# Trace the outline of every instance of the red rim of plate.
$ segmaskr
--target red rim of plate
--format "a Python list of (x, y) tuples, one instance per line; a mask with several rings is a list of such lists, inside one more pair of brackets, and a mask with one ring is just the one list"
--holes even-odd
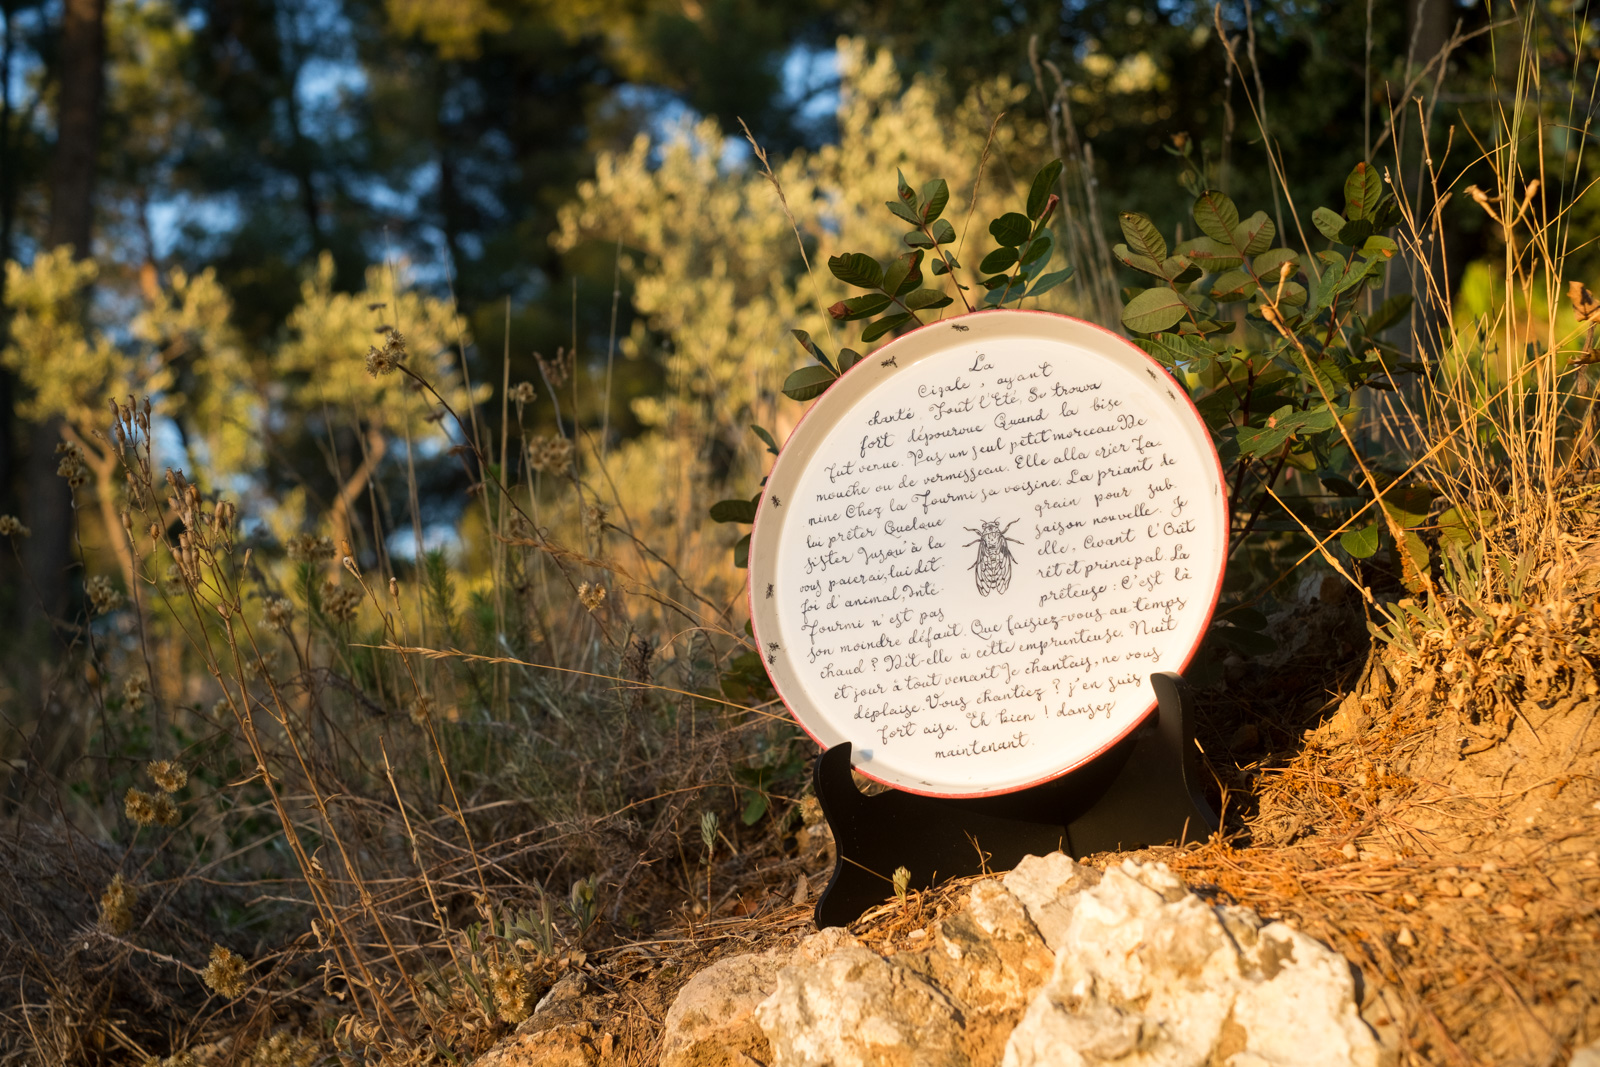
[[(967, 318), (998, 316), (1025, 315), (1065, 321), (1091, 329), (1133, 352), (1179, 389), (1179, 394), (1202, 430), (1221, 486), (1227, 483), (1211, 434), (1186, 387), (1167, 368), (1127, 338), (1097, 324), (1071, 316), (1032, 309), (999, 309), (970, 312), (927, 323), (884, 344), (841, 375), (829, 393), (847, 376), (858, 371), (871, 360), (893, 355), (893, 348), (935, 326), (946, 326)], [(915, 788), (877, 776), (852, 761), (853, 770), (872, 781), (911, 794), (952, 799), (1004, 795), (1029, 789), (1056, 780), (1086, 765), (1123, 741), (1158, 707), (1154, 700), (1121, 731), (1094, 751), (1049, 774), (1025, 783), (994, 789), (951, 793)], [(1226, 572), (1227, 547), (1231, 524), (1227, 508), (1223, 509), (1223, 561), (1201, 626), (1178, 671), (1183, 673), (1196, 655), (1214, 614)], [(768, 678), (795, 724), (820, 748), (827, 747), (802, 719), (769, 670)], [(747, 609), (758, 649), (761, 645), (752, 568), (747, 580)], [(795, 439), (820, 403), (814, 402), (807, 407), (787, 437), (768, 477), (781, 461), (781, 455)], [(753, 559), (768, 495), (763, 491), (752, 526), (750, 550)]]

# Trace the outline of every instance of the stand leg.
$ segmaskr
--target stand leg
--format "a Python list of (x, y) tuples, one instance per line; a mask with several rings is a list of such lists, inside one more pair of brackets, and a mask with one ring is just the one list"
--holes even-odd
[(1216, 827), (1216, 818), (1198, 791), (1199, 769), (1194, 750), (1189, 689), (1176, 673), (1151, 676), (1160, 707), (1139, 729), (1086, 767), (1032, 789), (986, 798), (932, 798), (893, 790), (870, 797), (859, 792), (850, 773), (850, 744), (837, 745), (818, 756), (814, 773), (815, 790), (834, 835), (837, 858), (833, 875), (816, 907), (817, 927), (848, 924), (892, 894), (892, 873), (903, 865), (910, 873), (909, 887), (926, 888), (951, 878), (1014, 867), (1024, 856), (1064, 849), (1076, 858), (1095, 852), (1204, 836)]
[(1164, 671), (1150, 676), (1158, 698), (1158, 710), (1129, 738), (1133, 743), (1122, 772), (1111, 781), (1092, 806), (1068, 824), (1072, 855), (1076, 858), (1098, 852), (1124, 850), (1173, 841), (1203, 839), (1218, 827), (1218, 820), (1199, 788), (1202, 771), (1194, 742), (1192, 692), (1180, 675)]

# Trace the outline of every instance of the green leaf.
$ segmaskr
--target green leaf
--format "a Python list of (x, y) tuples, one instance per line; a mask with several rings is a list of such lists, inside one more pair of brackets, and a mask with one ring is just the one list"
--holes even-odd
[(807, 331), (795, 329), (790, 331), (808, 355), (815, 359), (825, 367), (832, 369), (833, 364), (814, 342)]
[(1041, 267), (1047, 263), (1054, 246), (1054, 238), (1052, 232), (1046, 227), (1032, 240), (1027, 244), (1020, 255), (1019, 260), (1025, 267)]
[(1206, 236), (1229, 248), (1235, 248), (1234, 235), (1240, 219), (1237, 208), (1233, 201), (1223, 193), (1213, 190), (1205, 190), (1197, 199), (1192, 210), (1195, 222)]
[(1364, 528), (1348, 530), (1341, 534), (1339, 539), (1341, 547), (1355, 559), (1365, 559), (1375, 555), (1380, 546), (1381, 534), (1381, 522), (1375, 521)]
[(1398, 244), (1392, 239), (1382, 235), (1374, 234), (1366, 239), (1362, 244), (1359, 250), (1360, 254), (1368, 258), (1380, 257), (1386, 260), (1392, 258), (1399, 250)]
[(1010, 212), (992, 221), (989, 227), (990, 234), (1003, 246), (1016, 247), (1022, 245), (1032, 233), (1033, 225), (1027, 216), (1014, 212)]
[(921, 192), (921, 198), (923, 202), (922, 217), (925, 222), (931, 223), (941, 216), (949, 200), (948, 185), (944, 179), (940, 178), (926, 182)]
[(1210, 297), (1220, 303), (1226, 303), (1249, 299), (1257, 290), (1257, 284), (1247, 271), (1240, 269), (1233, 269), (1222, 274), (1213, 282)]
[(802, 402), (810, 400), (822, 394), (835, 380), (836, 376), (830, 368), (819, 366), (808, 366), (797, 369), (786, 378), (782, 387), (783, 393), (791, 399)]
[(1027, 217), (1036, 221), (1042, 215), (1059, 177), (1063, 164), (1059, 158), (1046, 164), (1036, 175), (1031, 185), (1026, 204)]
[(1040, 295), (1052, 289), (1072, 277), (1075, 272), (1075, 268), (1067, 265), (1064, 269), (1040, 276), (1026, 295), (1031, 297)]
[(1385, 261), (1380, 258), (1376, 260), (1352, 260), (1344, 276), (1339, 283), (1338, 291), (1342, 293), (1362, 285), (1367, 279), (1381, 275)]
[(1280, 247), (1271, 249), (1254, 257), (1252, 264), (1257, 275), (1265, 283), (1275, 283), (1282, 263), (1291, 262), (1298, 270), (1299, 254), (1291, 249)]
[(1293, 436), (1309, 434), (1332, 429), (1335, 423), (1334, 411), (1325, 404), (1307, 411), (1295, 411), (1292, 406), (1284, 406), (1270, 415), (1265, 426), (1257, 427), (1241, 427), (1236, 437), (1242, 455), (1261, 456), (1275, 453)]
[(883, 272), (877, 261), (864, 253), (849, 253), (831, 257), (828, 262), (829, 268), (836, 278), (847, 284), (862, 288), (877, 289), (882, 287)]
[(755, 790), (746, 791), (747, 800), (741, 815), (741, 820), (745, 826), (750, 826), (757, 822), (767, 811), (769, 807), (769, 800), (765, 793)]
[(1321, 483), (1329, 490), (1339, 496), (1346, 497), (1355, 497), (1361, 495), (1358, 489), (1346, 479), (1337, 475), (1326, 475), (1320, 477)]
[(933, 239), (917, 231), (912, 231), (905, 234), (903, 238), (904, 243), (909, 246), (924, 249), (933, 247), (935, 243)]
[(1272, 287), (1273, 294), (1282, 307), (1302, 307), (1307, 301), (1307, 291), (1301, 284), (1293, 281), (1287, 281), (1280, 288), (1274, 283)]
[(1471, 510), (1463, 511), (1452, 507), (1443, 512), (1438, 519), (1440, 549), (1445, 558), (1449, 558), (1451, 548), (1457, 546), (1463, 549), (1468, 548), (1478, 540), (1474, 527), (1478, 520), (1477, 513)]
[(1128, 245), (1120, 243), (1112, 247), (1113, 255), (1125, 264), (1135, 269), (1159, 278), (1167, 279), (1161, 263), (1145, 255), (1132, 251)]
[(1344, 190), (1346, 202), (1345, 215), (1350, 220), (1369, 220), (1375, 212), (1383, 193), (1382, 180), (1376, 169), (1366, 162), (1358, 162), (1345, 182)]
[(893, 302), (889, 296), (881, 293), (873, 293), (840, 301), (834, 308), (843, 307), (845, 312), (842, 316), (835, 313), (833, 317), (842, 321), (852, 321), (873, 316), (887, 308)]
[(1023, 294), (1023, 288), (1020, 282), (1002, 275), (997, 282), (985, 295), (982, 300), (983, 306), (994, 307), (1012, 299), (1020, 299)]
[(889, 333), (913, 317), (908, 311), (882, 318), (866, 327), (863, 331), (861, 339), (863, 343), (870, 343)]
[(921, 276), (918, 270), (923, 254), (920, 249), (897, 258), (885, 273), (880, 287), (887, 294), (898, 295), (906, 288), (906, 284), (914, 274)]
[(847, 348), (841, 348), (839, 355), (839, 368), (841, 372), (847, 371), (862, 360), (862, 355), (854, 350)]
[(1348, 267), (1348, 261), (1339, 253), (1331, 251), (1316, 252), (1316, 258), (1321, 268), (1319, 276), (1313, 280), (1310, 301), (1312, 314), (1317, 313), (1330, 306), (1339, 292)]
[(1154, 223), (1148, 216), (1138, 212), (1121, 212), (1119, 216), (1119, 222), (1130, 248), (1137, 254), (1148, 258), (1158, 264), (1168, 257), (1168, 248), (1165, 240)]
[(1242, 257), (1233, 251), (1231, 247), (1220, 243), (1209, 237), (1199, 237), (1182, 243), (1174, 250), (1176, 254), (1182, 256), (1195, 265), (1208, 272), (1216, 273), (1239, 267), (1242, 263)]
[(986, 274), (994, 274), (1006, 271), (1017, 262), (1018, 254), (1016, 247), (1002, 246), (989, 253), (981, 262), (979, 268), (980, 272)]
[(1276, 234), (1275, 224), (1264, 212), (1258, 211), (1243, 222), (1235, 232), (1235, 249), (1245, 255), (1254, 256), (1268, 251)]
[(1402, 214), (1397, 202), (1391, 194), (1385, 193), (1374, 212), (1369, 217), (1376, 229), (1381, 230), (1398, 224), (1402, 218)]
[(1436, 494), (1430, 486), (1413, 485), (1401, 488), (1389, 487), (1383, 492), (1382, 505), (1391, 518), (1404, 527), (1415, 527), (1421, 525), (1427, 517)]
[(933, 258), (931, 265), (932, 273), (937, 276), (942, 276), (949, 273), (949, 268), (945, 259), (943, 256), (937, 256)]
[(897, 168), (897, 192), (901, 201), (911, 206), (915, 206), (916, 197), (914, 192), (905, 178), (902, 171)]
[(1136, 295), (1124, 308), (1121, 315), (1123, 325), (1134, 332), (1150, 334), (1165, 330), (1186, 316), (1190, 307), (1180, 294), (1169, 288), (1162, 287), (1149, 289)]
[(716, 523), (753, 523), (758, 508), (755, 500), (729, 499), (717, 502), (710, 509), (710, 516)]
[[(1135, 339), (1136, 344), (1167, 367), (1191, 366), (1209, 359), (1215, 354), (1194, 336), (1170, 332), (1162, 332), (1150, 337)], [(1226, 411), (1221, 419), (1207, 419), (1208, 424), (1223, 421), (1234, 409), (1230, 397), (1218, 393), (1212, 395), (1225, 405)], [(1202, 405), (1203, 416), (1205, 411)]]
[(1397, 293), (1384, 301), (1366, 320), (1364, 331), (1368, 336), (1376, 336), (1395, 324), (1409, 312), (1413, 303), (1413, 296), (1408, 293)]
[(948, 220), (938, 219), (929, 227), (937, 244), (953, 243), (956, 239), (956, 235), (952, 225)]
[(904, 203), (890, 200), (886, 205), (892, 213), (904, 221), (914, 226), (920, 226), (921, 220), (915, 211)]
[[(766, 446), (767, 450), (774, 456), (779, 455), (779, 447), (773, 435), (766, 429), (758, 425), (752, 425), (751, 429)], [(850, 350), (843, 350), (841, 354), (841, 363), (843, 363), (844, 354)]]
[(734, 546), (734, 563), (736, 568), (748, 568), (751, 536), (746, 533)]
[(923, 309), (944, 307), (952, 303), (952, 298), (940, 290), (924, 288), (915, 290), (903, 297), (903, 302), (906, 307), (914, 311)]
[(1317, 229), (1330, 240), (1338, 241), (1340, 232), (1347, 221), (1343, 216), (1327, 207), (1319, 207), (1314, 210), (1312, 218)]
[(1343, 226), (1340, 230), (1336, 239), (1339, 243), (1355, 247), (1359, 246), (1372, 234), (1372, 225), (1370, 221), (1363, 219), (1354, 219)]

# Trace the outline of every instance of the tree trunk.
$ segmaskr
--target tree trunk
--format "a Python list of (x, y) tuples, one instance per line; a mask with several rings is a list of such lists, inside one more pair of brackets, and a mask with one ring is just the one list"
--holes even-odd
[[(79, 259), (91, 255), (94, 183), (102, 119), (105, 0), (65, 0), (61, 33), (57, 136), (51, 171), (51, 206), (44, 248), (70, 244)], [(62, 616), (68, 607), (74, 533), (72, 495), (64, 480), (56, 475), (56, 447), (63, 439), (59, 419), (32, 428), (28, 463), (27, 498), (32, 535), (27, 544), (27, 564), (40, 595), (34, 610), (48, 616)]]
[[(5, 312), (6, 278), (3, 265), (12, 258), (17, 198), (17, 161), (12, 139), (13, 107), (11, 91), (16, 39), (15, 26), (16, 4), (11, 0), (0, 0), (0, 14), (5, 24), (0, 46), (0, 351), (9, 343), (9, 317)], [(0, 511), (14, 511), (14, 483), (16, 479), (14, 377), (9, 369), (0, 368)], [(0, 587), (16, 592), (23, 587), (13, 558), (0, 556)], [(12, 602), (6, 606), (14, 610), (18, 603)]]

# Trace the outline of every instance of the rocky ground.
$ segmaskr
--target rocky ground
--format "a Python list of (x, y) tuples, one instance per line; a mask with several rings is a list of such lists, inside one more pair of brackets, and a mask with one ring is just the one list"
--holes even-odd
[(686, 927), (681, 935), (622, 946), (569, 971), (526, 1023), (478, 1062), (486, 1066), (623, 1063), (685, 1067), (850, 1064), (1383, 1064), (1583, 1065), (1600, 1033), (1600, 700), (1577, 685), (1541, 699), (1519, 675), (1511, 713), (1497, 736), (1471, 702), (1451, 701), (1451, 676), (1438, 659), (1386, 647), (1356, 658), (1342, 685), (1294, 680), (1297, 655), (1326, 655), (1338, 628), (1319, 612), (1328, 632), (1257, 683), (1284, 687), (1264, 694), (1235, 686), (1237, 712), (1201, 732), (1229, 829), (1204, 843), (1071, 860), (1043, 856), (1000, 878), (962, 881), (877, 908), (848, 930), (814, 931), (809, 910), (828, 862), (819, 827), (800, 837), (799, 878), (742, 915)]

